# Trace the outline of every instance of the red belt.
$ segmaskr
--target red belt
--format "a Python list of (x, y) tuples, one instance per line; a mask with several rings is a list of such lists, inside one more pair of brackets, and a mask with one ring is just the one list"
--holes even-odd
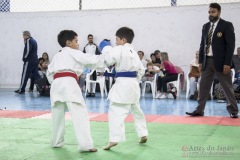
[(78, 77), (75, 73), (69, 72), (59, 72), (61, 73), (57, 73), (54, 75), (54, 79), (64, 77), (71, 77), (75, 78), (78, 83)]

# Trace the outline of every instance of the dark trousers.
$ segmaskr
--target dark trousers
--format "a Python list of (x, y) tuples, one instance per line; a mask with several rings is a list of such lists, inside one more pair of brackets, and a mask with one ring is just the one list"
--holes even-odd
[(238, 108), (232, 85), (231, 71), (230, 73), (225, 74), (222, 72), (218, 72), (215, 70), (214, 63), (214, 59), (212, 58), (207, 58), (206, 61), (206, 65), (204, 70), (202, 71), (201, 76), (199, 91), (198, 100), (198, 105), (196, 109), (196, 112), (201, 113), (204, 111), (207, 99), (208, 99), (208, 95), (210, 91), (213, 82), (214, 76), (215, 73), (216, 77), (217, 78), (225, 93), (225, 94), (227, 101), (227, 109), (229, 113), (238, 113)]
[(176, 74), (169, 74), (163, 77), (159, 76), (157, 80), (157, 91), (160, 91), (166, 93), (167, 91), (167, 83), (172, 81), (176, 81), (178, 77), (178, 76), (177, 72)]
[(33, 90), (34, 88), (34, 82), (35, 80), (33, 75), (31, 75), (30, 78), (30, 85), (29, 90)]
[(25, 92), (25, 90), (27, 82), (31, 75), (31, 73), (35, 80), (37, 80), (41, 78), (40, 74), (39, 76), (38, 67), (38, 61), (37, 63), (25, 62), (24, 62), (22, 74), (20, 88), (18, 89), (22, 92)]

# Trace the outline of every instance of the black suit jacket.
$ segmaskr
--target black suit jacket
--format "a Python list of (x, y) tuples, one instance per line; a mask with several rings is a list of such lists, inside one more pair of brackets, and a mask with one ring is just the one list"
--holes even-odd
[[(214, 61), (214, 65), (217, 72), (223, 72), (223, 66), (225, 65), (232, 66), (232, 59), (235, 47), (235, 37), (234, 28), (231, 22), (226, 21), (222, 19), (220, 19), (218, 23), (212, 36), (212, 48)], [(208, 33), (209, 32), (211, 23), (209, 22), (203, 25), (201, 42), (199, 52), (199, 63), (203, 65), (203, 70), (205, 69), (206, 65), (206, 49)]]

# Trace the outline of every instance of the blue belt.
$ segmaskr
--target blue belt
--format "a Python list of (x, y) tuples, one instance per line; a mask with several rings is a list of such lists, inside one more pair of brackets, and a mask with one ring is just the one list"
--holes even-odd
[(104, 76), (109, 77), (116, 77), (114, 78), (121, 77), (129, 77), (133, 78), (137, 77), (137, 72), (135, 71), (131, 71), (129, 72), (122, 72), (110, 73), (106, 72), (105, 71)]

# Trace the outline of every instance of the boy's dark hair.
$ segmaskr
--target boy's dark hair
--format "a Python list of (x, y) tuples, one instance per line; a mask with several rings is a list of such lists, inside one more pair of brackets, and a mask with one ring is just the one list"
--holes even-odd
[(93, 37), (92, 33), (91, 35), (90, 33), (88, 36), (89, 39), (89, 37)]
[(221, 11), (221, 6), (217, 3), (211, 3), (209, 7), (212, 8), (216, 8), (220, 13)]
[(38, 57), (39, 64), (41, 60), (45, 61), (44, 60), (41, 56), (39, 59)]
[(129, 42), (131, 44), (133, 40), (134, 36), (134, 34), (133, 30), (127, 27), (121, 27), (121, 28), (117, 30), (116, 35), (118, 37), (121, 39), (125, 38), (128, 44)]
[(65, 47), (66, 45), (67, 40), (72, 41), (77, 35), (78, 37), (77, 33), (71, 30), (65, 30), (61, 31), (58, 35), (58, 42), (61, 47)]
[(150, 57), (155, 56), (155, 53), (151, 53)]

